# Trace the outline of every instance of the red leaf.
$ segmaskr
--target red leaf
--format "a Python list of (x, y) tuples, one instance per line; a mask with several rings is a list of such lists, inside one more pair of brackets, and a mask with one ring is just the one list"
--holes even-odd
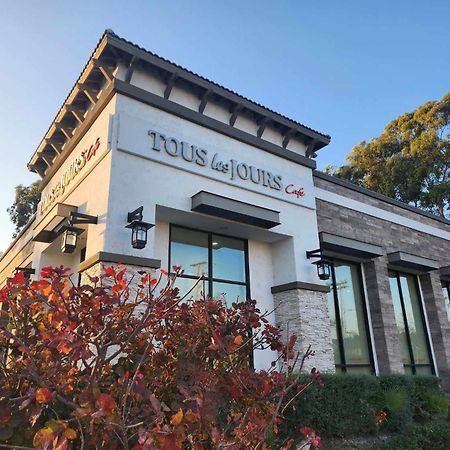
[(183, 412), (180, 407), (177, 413), (173, 414), (170, 421), (171, 425), (176, 426), (180, 425), (183, 419)]
[(26, 283), (25, 275), (23, 271), (21, 271), (17, 273), (11, 278), (9, 280), (10, 283), (16, 285), (21, 285)]
[(45, 388), (38, 388), (36, 391), (36, 401), (39, 403), (48, 403), (52, 395), (51, 391), (49, 389)]
[(156, 436), (159, 446), (157, 447), (161, 450), (182, 450), (183, 446), (183, 436), (180, 434), (172, 432), (167, 434), (159, 434)]
[(107, 415), (110, 415), (112, 412), (116, 407), (116, 403), (114, 399), (111, 395), (105, 393), (101, 393), (97, 398), (96, 402), (96, 406), (98, 410)]
[(309, 427), (304, 426), (300, 428), (301, 435), (302, 434), (306, 437), (311, 435), (314, 434), (314, 430), (310, 427)]
[(45, 266), (47, 267), (43, 267), (41, 271), (41, 277), (44, 278), (50, 278), (52, 276), (53, 272), (53, 268), (50, 266)]
[(67, 340), (63, 340), (58, 344), (57, 349), (60, 353), (66, 354), (70, 353), (72, 349), (69, 342)]
[(104, 272), (104, 275), (107, 276), (111, 277), (115, 277), (116, 273), (114, 267), (110, 266), (103, 268)]

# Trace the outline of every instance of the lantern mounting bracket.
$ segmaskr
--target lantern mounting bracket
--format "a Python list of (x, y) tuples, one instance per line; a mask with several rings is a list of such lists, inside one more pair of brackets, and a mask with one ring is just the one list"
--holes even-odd
[(22, 272), (24, 273), (25, 278), (29, 278), (30, 276), (35, 274), (35, 270), (34, 268), (26, 267), (16, 267), (15, 270), (15, 274)]
[(77, 212), (70, 212), (70, 217), (68, 222), (70, 226), (78, 224), (82, 225), (83, 224), (97, 224), (98, 222), (98, 218), (99, 217), (90, 215)]
[(322, 256), (322, 249), (318, 248), (320, 249), (310, 250), (312, 251), (306, 251), (306, 255), (307, 259), (314, 258), (321, 258)]
[(131, 212), (128, 213), (127, 218), (127, 222), (130, 223), (136, 220), (141, 221), (143, 220), (143, 206), (140, 206), (140, 207)]

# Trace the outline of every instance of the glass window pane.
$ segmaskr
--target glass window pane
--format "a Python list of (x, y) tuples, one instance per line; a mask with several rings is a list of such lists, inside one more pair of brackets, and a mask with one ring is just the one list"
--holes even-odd
[(213, 262), (213, 272), (212, 277), (227, 280), (245, 282), (245, 249), (243, 240), (214, 235), (212, 237), (212, 244), (213, 254), (212, 258)]
[(397, 282), (397, 278), (395, 273), (389, 273), (389, 279), (390, 285), (391, 295), (393, 302), (395, 317), (397, 326), (399, 333), (400, 342), (402, 354), (403, 364), (411, 364), (412, 362), (410, 358), (408, 347), (405, 324), (403, 317), (400, 295)]
[(420, 299), (418, 294), (415, 277), (410, 275), (401, 275), (400, 279), (408, 326), (414, 359), (416, 364), (425, 364), (430, 363), (430, 359), (427, 344), (426, 330), (425, 330), (423, 321), (422, 310), (420, 303)]
[[(336, 315), (333, 290), (331, 289), (327, 296), (329, 317), (330, 317), (331, 332), (332, 344), (333, 342), (334, 358), (335, 364), (341, 364), (342, 361), (337, 333)], [(332, 287), (332, 279), (327, 280), (327, 284)]]
[(226, 283), (214, 282), (213, 285), (213, 298), (223, 301), (226, 305), (231, 306), (232, 302), (242, 301), (246, 301), (246, 286)]
[(336, 288), (339, 304), (340, 316), (346, 364), (370, 364), (368, 337), (366, 326), (365, 313), (363, 303), (364, 299), (362, 298), (358, 267), (354, 264), (342, 263), (335, 263)]
[(413, 375), (413, 370), (411, 366), (404, 366), (404, 371), (405, 375)]
[(208, 237), (207, 233), (200, 232), (183, 228), (176, 227), (172, 227), (171, 232), (171, 253), (170, 257), (171, 265), (180, 264), (184, 270), (184, 273), (188, 275), (192, 275), (200, 277), (204, 274), (208, 275)]
[[(173, 285), (179, 289), (179, 297), (183, 297), (187, 294), (185, 301), (192, 300), (200, 300), (205, 297), (203, 295), (205, 292), (207, 297), (208, 293), (208, 282), (203, 280), (197, 281), (199, 280), (194, 279), (178, 277)], [(189, 290), (190, 292), (188, 295)]]
[(433, 373), (431, 367), (432, 366), (421, 366), (417, 367), (416, 365), (416, 374), (421, 375), (432, 375)]
[(443, 287), (443, 293), (445, 305), (449, 322), (450, 322), (450, 300), (449, 291), (449, 287), (448, 285)]

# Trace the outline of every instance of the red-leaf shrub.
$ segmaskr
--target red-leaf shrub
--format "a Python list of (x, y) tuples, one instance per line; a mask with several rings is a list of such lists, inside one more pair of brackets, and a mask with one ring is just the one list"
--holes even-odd
[[(71, 285), (67, 269), (46, 267), (42, 272), (43, 280), (29, 282), (19, 273), (0, 292), (1, 311), (0, 322), (0, 442), (10, 445), (32, 446), (43, 449), (181, 449), (270, 449), (271, 438), (289, 408), (284, 396), (295, 385), (294, 364), (299, 359), (294, 350), (295, 337), (286, 344), (281, 343), (279, 329), (270, 325), (265, 314), (261, 314), (254, 301), (233, 304), (229, 309), (219, 301), (207, 298), (197, 301), (184, 299), (174, 287), (175, 277), (160, 273), (158, 280), (146, 273), (136, 279), (127, 279), (125, 269), (108, 267), (100, 278), (91, 278), (91, 284), (78, 287)], [(278, 352), (279, 359), (268, 371), (255, 371), (250, 364), (250, 354), (257, 348), (270, 348)], [(285, 449), (291, 448), (301, 436), (300, 432), (283, 444)], [(316, 445), (319, 441), (312, 430), (305, 436)], [(301, 386), (299, 396), (307, 386)], [(277, 370), (283, 364), (284, 371)]]

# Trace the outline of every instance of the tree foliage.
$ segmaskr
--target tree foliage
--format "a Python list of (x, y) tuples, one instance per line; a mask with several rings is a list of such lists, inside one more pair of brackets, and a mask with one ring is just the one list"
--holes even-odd
[(328, 166), (325, 171), (334, 175), (401, 201), (417, 206), (444, 217), (450, 217), (450, 93), (447, 93), (440, 101), (429, 101), (412, 112), (406, 113), (389, 123), (380, 136), (369, 142), (362, 142), (353, 148), (352, 152), (347, 156), (348, 164), (337, 168)]
[[(43, 280), (27, 281), (22, 273), (16, 274), (0, 292), (0, 301), (4, 306), (0, 321), (0, 347), (4, 356), (0, 366), (0, 441), (10, 446), (31, 446), (45, 450), (88, 449), (180, 450), (185, 449), (269, 449), (283, 417), (307, 386), (301, 386), (297, 394), (287, 400), (285, 395), (296, 386), (295, 363), (305, 361), (294, 353), (295, 336), (285, 345), (280, 339), (280, 330), (270, 324), (265, 314), (261, 314), (253, 300), (228, 306), (214, 299), (188, 300), (174, 287), (175, 277), (161, 271), (158, 279), (144, 273), (134, 279), (127, 279), (125, 269), (108, 267), (100, 278), (91, 278), (91, 284), (78, 287), (72, 285), (64, 268), (46, 267), (42, 272)], [(253, 370), (248, 356), (255, 348), (270, 348), (278, 352), (279, 357), (266, 372)], [(285, 439), (278, 448), (291, 449), (296, 438), (317, 447), (320, 441), (312, 429), (298, 424), (296, 436)], [(322, 383), (319, 372), (313, 370), (313, 380)], [(182, 268), (175, 266), (174, 270), (179, 274)]]
[(28, 222), (37, 209), (38, 204), (40, 200), (40, 189), (39, 191), (40, 182), (39, 180), (34, 182), (29, 186), (25, 186), (21, 184), (15, 187), (15, 199), (13, 205), (7, 209), (11, 220), (16, 226), (13, 236), (14, 238)]

